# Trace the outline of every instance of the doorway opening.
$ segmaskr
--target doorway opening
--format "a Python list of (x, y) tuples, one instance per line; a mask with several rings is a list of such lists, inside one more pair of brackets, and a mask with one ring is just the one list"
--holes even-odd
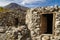
[(41, 19), (41, 26), (42, 26), (41, 30), (43, 34), (52, 34), (53, 22), (53, 14), (42, 14)]
[(17, 27), (19, 22), (17, 17), (16, 19), (15, 17), (15, 26)]

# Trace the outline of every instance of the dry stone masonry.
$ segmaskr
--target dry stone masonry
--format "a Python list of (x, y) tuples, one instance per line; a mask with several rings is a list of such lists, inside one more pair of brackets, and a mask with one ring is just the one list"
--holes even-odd
[[(27, 11), (27, 14), (26, 14), (26, 23), (28, 25), (28, 27), (31, 33), (32, 40), (60, 40), (60, 20), (59, 19), (60, 19), (60, 8), (58, 6), (55, 6), (53, 7), (53, 6), (48, 6), (48, 7), (32, 8), (31, 9)], [(49, 31), (48, 30), (50, 29), (50, 26), (52, 30), (50, 32), (52, 33), (49, 33)], [(52, 21), (51, 21), (50, 17), (52, 18)], [(46, 27), (47, 25), (48, 27)], [(50, 15), (51, 15), (51, 16)], [(50, 16), (50, 17), (49, 17)], [(46, 18), (45, 17), (46, 17)], [(46, 23), (47, 22), (47, 23)], [(52, 23), (51, 23), (52, 22)], [(51, 24), (51, 25), (50, 24)], [(52, 26), (52, 27), (51, 27)], [(48, 28), (49, 27), (49, 28)], [(51, 32), (52, 31), (52, 32)]]
[[(36, 11), (38, 10), (33, 11), (31, 8), (31, 11), (30, 9), (28, 13), (27, 11), (27, 17), (26, 15), (27, 20), (26, 18), (26, 24), (28, 24), (28, 28), (30, 29), (31, 33), (32, 40), (40, 40), (40, 23), (39, 25), (40, 21), (40, 14)], [(29, 14), (29, 12), (30, 12), (30, 13)]]
[(27, 39), (31, 40), (30, 33), (30, 32), (26, 24), (25, 23), (25, 16), (26, 14), (25, 13), (13, 12), (2, 12), (4, 13), (0, 13), (0, 40), (29, 40)]
[(19, 13), (18, 11), (16, 12), (11, 12), (13, 11), (9, 12), (0, 12), (0, 40), (60, 40), (60, 7), (58, 6), (49, 6), (45, 7), (33, 8), (27, 10), (27, 12), (23, 13)]

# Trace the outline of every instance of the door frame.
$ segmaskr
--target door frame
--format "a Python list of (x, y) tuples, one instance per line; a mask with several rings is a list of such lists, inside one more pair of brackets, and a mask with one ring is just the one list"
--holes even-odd
[[(43, 13), (39, 15), (48, 14), (53, 14), (53, 18), (52, 29), (52, 34), (54, 34), (55, 26), (56, 16), (55, 18), (56, 14), (57, 13)], [(41, 16), (40, 15), (40, 17), (41, 17)], [(41, 20), (40, 19), (40, 21), (41, 21)], [(40, 22), (40, 24), (41, 24), (41, 23)], [(42, 27), (42, 26), (41, 25), (41, 27)]]

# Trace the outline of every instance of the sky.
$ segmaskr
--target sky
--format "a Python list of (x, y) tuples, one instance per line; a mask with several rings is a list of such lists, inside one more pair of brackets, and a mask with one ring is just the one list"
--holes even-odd
[(11, 3), (16, 3), (23, 6), (28, 7), (39, 7), (46, 6), (50, 6), (59, 5), (60, 7), (60, 0), (0, 0), (0, 6), (5, 6)]

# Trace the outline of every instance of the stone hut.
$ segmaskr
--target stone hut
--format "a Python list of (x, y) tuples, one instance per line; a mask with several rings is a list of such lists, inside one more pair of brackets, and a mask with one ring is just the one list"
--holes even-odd
[(32, 40), (60, 40), (60, 7), (56, 6), (49, 6), (47, 7), (34, 8), (31, 8), (31, 9), (27, 11), (26, 18), (26, 24), (27, 24), (29, 29), (31, 32), (31, 34)]

